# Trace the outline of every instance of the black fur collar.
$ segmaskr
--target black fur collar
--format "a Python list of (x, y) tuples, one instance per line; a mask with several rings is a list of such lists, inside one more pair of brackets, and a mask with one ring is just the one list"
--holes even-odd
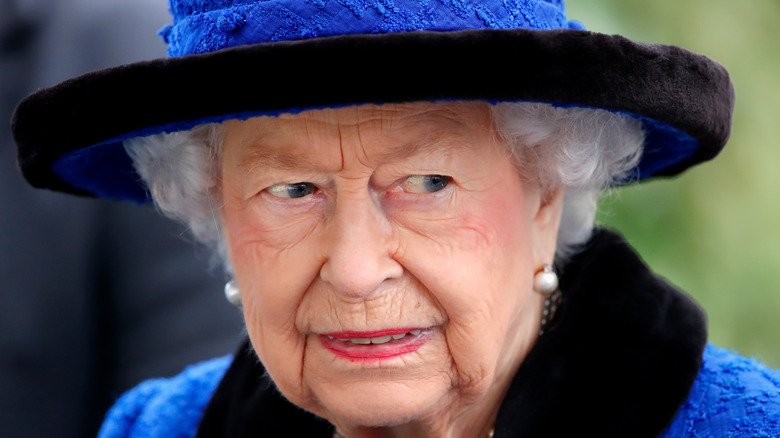
[[(612, 232), (599, 229), (584, 250), (567, 265), (561, 279), (564, 302), (553, 326), (539, 339), (514, 378), (497, 418), (495, 437), (574, 437), (590, 431), (601, 437), (657, 437), (670, 425), (676, 412), (685, 400), (698, 372), (706, 340), (706, 322), (702, 310), (686, 296), (650, 272), (622, 239)], [(198, 431), (197, 438), (278, 436), (331, 437), (334, 431), (327, 422), (299, 409), (285, 400), (264, 375), (264, 371), (247, 341), (224, 377), (206, 410)]]

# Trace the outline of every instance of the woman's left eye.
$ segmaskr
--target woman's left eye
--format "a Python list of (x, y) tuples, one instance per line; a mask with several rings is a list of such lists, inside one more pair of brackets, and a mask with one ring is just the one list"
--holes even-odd
[(313, 183), (305, 182), (299, 182), (301, 183), (283, 184), (277, 184), (267, 188), (266, 190), (272, 195), (281, 198), (288, 198), (292, 199), (305, 197), (314, 193), (316, 189)]
[(445, 188), (449, 184), (452, 179), (451, 177), (443, 175), (413, 175), (406, 178), (402, 184), (405, 191), (413, 193), (431, 193), (439, 191)]

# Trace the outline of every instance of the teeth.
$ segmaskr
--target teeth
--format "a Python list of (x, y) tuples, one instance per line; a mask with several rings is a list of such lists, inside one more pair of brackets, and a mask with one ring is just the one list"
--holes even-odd
[(416, 336), (420, 334), (421, 330), (411, 330), (410, 332), (371, 338), (351, 338), (347, 339), (335, 338), (332, 336), (328, 336), (329, 339), (334, 340), (334, 339), (339, 341), (350, 342), (354, 344), (366, 345), (373, 344), (383, 344), (391, 341), (392, 340), (397, 340), (401, 339), (410, 334)]
[(377, 337), (371, 338), (370, 340), (372, 344), (381, 344), (389, 342), (392, 338), (392, 336), (390, 335), (385, 335), (387, 336)]

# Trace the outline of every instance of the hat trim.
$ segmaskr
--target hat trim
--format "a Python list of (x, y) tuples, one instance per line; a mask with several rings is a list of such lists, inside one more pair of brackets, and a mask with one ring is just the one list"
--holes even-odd
[[(515, 29), (341, 36), (243, 46), (202, 54), (137, 63), (86, 75), (29, 96), (18, 106), (12, 127), (20, 152), (20, 166), (31, 185), (80, 194), (91, 194), (63, 180), (63, 163), (55, 173), (51, 166), (64, 154), (140, 133), (150, 134), (180, 126), (234, 117), (238, 114), (253, 115), (367, 103), (391, 103), (451, 100), (557, 102), (561, 105), (583, 106), (631, 114), (663, 126), (660, 144), (651, 134), (637, 178), (672, 175), (717, 155), (729, 136), (734, 94), (727, 72), (715, 62), (677, 47), (636, 43), (622, 37), (577, 30), (533, 30)], [(654, 150), (661, 159), (657, 164), (648, 164)], [(126, 184), (138, 184), (137, 176)], [(100, 186), (99, 180), (88, 187)]]
[[(141, 178), (135, 171), (132, 161), (125, 151), (123, 144), (124, 140), (158, 134), (189, 130), (199, 125), (223, 122), (229, 120), (244, 120), (256, 117), (269, 116), (274, 117), (284, 114), (295, 114), (310, 110), (342, 107), (365, 104), (366, 103), (312, 108), (297, 108), (274, 112), (247, 112), (207, 118), (192, 121), (172, 123), (163, 126), (142, 129), (81, 149), (65, 153), (53, 162), (52, 169), (62, 180), (75, 188), (101, 198), (124, 200), (140, 203), (151, 203), (151, 196)], [(643, 160), (633, 172), (614, 184), (623, 184), (652, 177), (662, 169), (673, 166), (692, 156), (698, 147), (698, 142), (689, 135), (669, 125), (648, 118), (625, 112), (615, 111), (618, 113), (641, 121), (647, 137), (646, 144), (664, 144), (668, 147), (643, 150)], [(557, 107), (568, 108), (576, 107), (598, 109), (567, 104), (552, 104)], [(486, 102), (492, 104), (505, 103), (501, 102)]]

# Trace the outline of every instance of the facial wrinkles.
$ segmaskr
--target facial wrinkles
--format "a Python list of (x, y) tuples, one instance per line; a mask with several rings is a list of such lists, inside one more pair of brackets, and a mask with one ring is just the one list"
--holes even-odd
[[(350, 244), (356, 239), (369, 238), (359, 234), (369, 229), (370, 237), (379, 248), (390, 247), (393, 232), (370, 185), (370, 179), (373, 172), (369, 165), (369, 148), (364, 143), (361, 129), (367, 122), (370, 126), (374, 121), (346, 124), (336, 119), (335, 127), (338, 134), (337, 141), (342, 163), (341, 167), (334, 177), (334, 192), (330, 196), (334, 206), (329, 213), (329, 217), (318, 224), (318, 232), (326, 243), (326, 249)], [(312, 313), (324, 320), (312, 322), (323, 326), (321, 330), (326, 331), (372, 329), (374, 321), (389, 321), (388, 317), (399, 310), (395, 304), (399, 298), (391, 299), (397, 293), (369, 291), (369, 295), (349, 295), (342, 293), (327, 293), (314, 310), (305, 302), (318, 302), (310, 296), (317, 293), (311, 290), (297, 312), (298, 330), (304, 333), (308, 332)], [(326, 263), (339, 264), (334, 268), (340, 271), (353, 269), (340, 264), (353, 260), (348, 258), (327, 261), (329, 255), (323, 255)], [(325, 289), (342, 285), (327, 285), (316, 279), (314, 288)], [(333, 275), (348, 276), (348, 272), (341, 272)], [(355, 119), (359, 119), (359, 114), (354, 114)], [(365, 288), (363, 284), (355, 288)], [(360, 266), (354, 266), (358, 271)]]
[[(407, 160), (413, 157), (470, 146), (472, 144), (467, 136), (468, 132), (457, 117), (447, 111), (435, 111), (431, 115), (423, 112), (410, 114), (389, 109), (381, 110), (362, 107), (353, 109), (354, 116), (338, 119), (328, 111), (315, 111), (302, 117), (293, 125), (283, 124), (285, 117), (246, 121), (253, 129), (245, 129), (241, 137), (232, 142), (243, 145), (239, 160), (239, 166), (245, 174), (260, 173), (257, 169), (307, 169), (311, 172), (335, 172), (346, 168), (346, 157), (353, 157), (358, 165), (370, 170), (378, 161), (386, 164)], [(358, 141), (346, 146), (343, 141), (349, 132), (356, 133)], [(338, 138), (338, 153), (321, 139)], [(334, 150), (327, 159), (323, 159), (323, 151)], [(426, 121), (431, 121), (434, 128), (427, 126)]]
[[(495, 240), (495, 234), (487, 231), (488, 227), (469, 220), (470, 214), (466, 214), (465, 222), (459, 212), (453, 212), (450, 217), (441, 217), (427, 218), (421, 214), (419, 218), (421, 222), (416, 223), (407, 229), (414, 234), (429, 239), (428, 243), (440, 247), (442, 259), (447, 260), (451, 253), (465, 248), (453, 248), (442, 242), (448, 242), (448, 239), (442, 239), (442, 232), (445, 228), (449, 234), (453, 229), (462, 234), (470, 234), (471, 250), (489, 247)], [(361, 134), (360, 123), (349, 128), (355, 129), (360, 140), (358, 143), (361, 154), (352, 154), (359, 157), (365, 157), (366, 153), (366, 137)], [(393, 129), (387, 126), (393, 124), (391, 118), (391, 122), (379, 124), (379, 131), (384, 134)], [(428, 226), (423, 222), (441, 222), (432, 227)], [(366, 158), (358, 161), (360, 165), (365, 165)], [(342, 152), (343, 156), (350, 156), (350, 152)], [(450, 203), (455, 203), (455, 199), (451, 199)], [(398, 241), (406, 241), (402, 237)], [(447, 224), (442, 222), (452, 222)], [(344, 144), (341, 144), (343, 150)]]
[[(360, 154), (354, 154), (358, 159), (358, 163), (362, 168), (368, 163), (366, 141), (362, 133), (361, 124), (379, 123), (378, 129), (381, 133), (380, 137), (384, 137), (393, 132), (393, 127), (399, 125), (405, 129), (404, 123), (396, 123), (395, 119), (391, 118), (389, 122), (383, 122), (384, 119), (380, 117), (371, 117), (370, 113), (363, 121), (359, 121), (353, 125), (347, 124), (339, 128), (339, 137), (341, 156), (350, 156), (350, 152), (345, 152), (341, 133), (343, 129), (354, 129), (358, 135), (358, 143)], [(316, 137), (324, 134), (327, 129), (323, 129), (320, 121), (311, 122), (308, 118), (307, 120), (306, 126), (307, 137)], [(450, 217), (440, 217), (426, 218), (424, 214), (420, 214), (417, 219), (422, 222), (426, 221), (433, 222), (458, 219), (457, 214), (453, 212)], [(352, 190), (357, 194), (363, 191), (362, 179), (371, 177), (368, 168), (365, 175), (355, 175), (352, 179), (356, 181), (360, 180), (360, 184), (356, 184)], [(294, 220), (283, 224), (283, 228), (295, 229), (296, 222)], [(478, 226), (472, 229), (474, 236), (479, 236), (480, 232)], [(357, 120), (362, 112), (355, 109), (355, 117)], [(313, 228), (309, 228), (306, 233), (301, 233), (302, 236), (308, 236)], [(416, 227), (416, 231), (424, 234), (425, 230), (420, 227)], [(350, 185), (344, 184), (344, 192), (348, 193)], [(346, 181), (350, 179), (350, 176), (344, 175), (340, 177)], [(430, 236), (431, 241), (439, 240), (437, 236)], [(456, 201), (455, 197), (450, 199), (450, 203), (453, 205)], [(468, 191), (467, 184), (463, 184), (464, 191)], [(475, 244), (481, 239), (474, 238)], [(268, 229), (269, 232), (278, 231), (273, 229)]]
[[(323, 320), (330, 321), (322, 324), (327, 331), (340, 330), (370, 330), (392, 328), (397, 324), (409, 324), (415, 320), (414, 316), (419, 315), (417, 322), (427, 322), (432, 319), (422, 317), (419, 308), (430, 309), (431, 304), (416, 282), (409, 278), (401, 265), (395, 270), (401, 276), (396, 278), (376, 278), (376, 283), (367, 290), (353, 292), (349, 290), (338, 290), (342, 285), (317, 280), (307, 295), (299, 311), (299, 324), (305, 324), (312, 315), (323, 316)], [(396, 254), (401, 245), (396, 227), (389, 225), (385, 219), (369, 217), (358, 221), (366, 221), (366, 225), (372, 226), (376, 225), (383, 230), (375, 230), (379, 237), (370, 237), (378, 248), (378, 253), (371, 253), (367, 257), (384, 257), (378, 263), (398, 264)], [(349, 239), (364, 239), (368, 237), (359, 235), (344, 237), (338, 232), (324, 231), (327, 226), (323, 226), (323, 233), (335, 240), (329, 245), (340, 245)], [(344, 227), (350, 232), (350, 225), (345, 218), (355, 218), (348, 210), (337, 213), (343, 216), (334, 220), (343, 222), (328, 226)], [(345, 266), (340, 269), (348, 270), (340, 275), (349, 275), (349, 267)], [(339, 260), (331, 260), (327, 263), (344, 263)], [(366, 204), (372, 201), (362, 201)], [(426, 301), (422, 307), (421, 301)], [(415, 304), (414, 308), (409, 306)]]
[[(499, 265), (501, 261), (510, 259), (509, 254), (505, 257), (485, 265), (487, 271), (478, 276), (489, 281), (466, 289), (473, 294), (481, 294), (481, 298), (464, 296), (447, 297), (440, 305), (447, 309), (448, 314), (462, 316), (448, 324), (446, 332), (447, 339), (453, 359), (453, 376), (457, 378), (456, 386), (473, 395), (479, 394), (491, 381), (493, 369), (490, 361), (486, 362), (474, 361), (474, 355), (485, 355), (486, 351), (500, 351), (499, 338), (485, 337), (475, 332), (475, 328), (493, 326), (499, 334), (506, 330), (506, 326), (496, 327), (497, 322), (507, 320), (497, 314), (511, 308), (522, 308), (522, 299), (513, 304), (513, 299), (501, 302), (502, 296), (523, 296), (524, 290), (509, 291), (503, 290), (503, 284), (516, 284), (511, 279), (495, 278), (495, 272), (502, 272)], [(458, 232), (466, 236), (472, 234), (474, 247), (468, 253), (480, 248), (486, 249), (508, 244), (499, 240), (493, 230), (500, 230), (510, 226), (525, 227), (521, 223), (513, 224), (501, 223), (500, 217), (518, 217), (502, 210), (515, 203), (507, 203), (505, 199), (496, 199), (483, 205), (483, 212), (487, 211), (486, 218), (497, 218), (495, 223), (478, 222), (463, 226)], [(454, 256), (464, 253), (463, 248), (457, 248), (440, 258), (443, 272), (448, 272), (465, 262)], [(457, 287), (457, 285), (448, 286), (448, 278), (432, 278), (424, 276), (420, 279), (424, 282), (429, 281), (444, 288)], [(409, 261), (419, 260), (420, 254), (409, 254)], [(516, 249), (525, 247), (521, 242), (516, 245), (507, 245)], [(473, 339), (483, 339), (482, 345), (475, 345)], [(470, 239), (452, 239), (457, 242), (468, 242)], [(414, 270), (414, 266), (407, 263), (408, 268)], [(499, 295), (492, 295), (491, 290)]]
[[(503, 184), (514, 186), (515, 181), (493, 181), (483, 170), (495, 164), (483, 163), (482, 156), (473, 163), (474, 179), (454, 181), (458, 188), (434, 216), (424, 209), (394, 209), (392, 202), (384, 204), (375, 195), (387, 188), (373, 179), (378, 165), (402, 175), (405, 160), (413, 160), (443, 146), (477, 144), (485, 148), (485, 137), (473, 138), (462, 132), (454, 119), (438, 112), (423, 114), (423, 118), (438, 120), (435, 129), (421, 130), (405, 116), (395, 118), (391, 112), (373, 110), (348, 112), (352, 118), (326, 118), (316, 115), (306, 119), (306, 134), (295, 138), (296, 144), (271, 142), (268, 157), (289, 148), (283, 160), (268, 161), (274, 165), (287, 162), (292, 169), (296, 166), (295, 157), (301, 155), (309, 157), (302, 162), (315, 173), (332, 175), (333, 185), (325, 188), (336, 199), (335, 208), (347, 205), (338, 219), (348, 226), (350, 216), (387, 228), (379, 230), (386, 242), (385, 255), (403, 265), (403, 276), (379, 285), (377, 290), (361, 299), (345, 299), (315, 277), (299, 278), (313, 270), (318, 258), (311, 252), (328, 234), (333, 210), (323, 211), (323, 215), (312, 221), (292, 219), (300, 226), (310, 227), (304, 236), (271, 255), (258, 248), (250, 264), (276, 266), (303, 263), (297, 280), (270, 282), (277, 294), (289, 294), (283, 307), (295, 311), (286, 315), (247, 314), (247, 318), (256, 319), (262, 338), (279, 329), (271, 320), (290, 331), (283, 336), (299, 336), (284, 352), (296, 351), (300, 371), (289, 370), (303, 380), (304, 353), (298, 348), (304, 341), (300, 334), (325, 332), (336, 329), (369, 330), (387, 328), (376, 325), (433, 324), (442, 327), (450, 351), (446, 361), (451, 368), (437, 371), (466, 394), (479, 394), (491, 377), (496, 365), (490, 358), (499, 350), (503, 332), (507, 329), (506, 307), (522, 304), (522, 299), (511, 298), (512, 294), (522, 295), (525, 291), (508, 291), (501, 288), (507, 278), (495, 278), (494, 271), (502, 273), (500, 251), (491, 254), (488, 250), (507, 245), (501, 232), (503, 226), (521, 227), (526, 225), (501, 223), (500, 216), (507, 214), (516, 218), (517, 214), (503, 212), (501, 206), (509, 204)], [(459, 272), (458, 267), (476, 263), (475, 275), (486, 281), (458, 276), (448, 278), (447, 273)], [(296, 230), (292, 224), (264, 229), (270, 234)], [(410, 145), (423, 144), (414, 153), (419, 155), (407, 156)], [(270, 244), (268, 240), (247, 240), (257, 247)], [(264, 341), (264, 350), (285, 342)], [(336, 135), (326, 122), (338, 121)], [(505, 250), (504, 259), (522, 260)], [(297, 394), (305, 394), (306, 389), (298, 383)], [(263, 167), (263, 157), (252, 165)], [(487, 255), (481, 259), (472, 257), (483, 252)], [(496, 192), (485, 198), (485, 191)], [(431, 271), (431, 265), (443, 267)], [(507, 283), (518, 284), (512, 277)], [(351, 209), (364, 216), (355, 216)]]
[[(500, 283), (505, 283), (495, 278), (495, 273), (499, 271), (501, 260), (493, 260), (487, 256), (484, 272), (475, 274), (489, 281), (468, 288), (472, 294), (480, 295), (454, 297), (444, 296), (446, 300), (440, 304), (450, 314), (460, 316), (447, 324), (446, 335), (453, 361), (453, 376), (456, 380), (454, 386), (460, 389), (466, 401), (471, 396), (479, 396), (492, 381), (495, 363), (491, 361), (473, 361), (474, 356), (483, 356), (488, 352), (501, 352), (500, 337), (486, 336), (476, 332), (479, 327), (493, 326), (496, 333), (504, 333), (507, 329), (501, 322), (505, 320), (496, 313), (513, 306), (512, 301), (501, 302), (498, 294), (522, 295), (523, 291), (505, 291)], [(495, 230), (501, 228), (489, 223), (467, 219), (458, 226), (453, 226), (452, 231), (463, 237), (452, 240), (465, 245), (460, 248), (444, 248), (447, 252), (440, 258), (443, 264), (442, 271), (449, 272), (465, 262), (455, 256), (464, 252), (474, 254), (485, 253), (501, 244)], [(502, 213), (489, 206), (482, 206), (487, 211), (493, 211), (496, 215), (488, 214), (488, 217), (500, 217)], [(437, 278), (432, 281), (448, 288), (447, 279)], [(481, 339), (481, 345), (474, 345), (474, 339)], [(518, 223), (510, 226), (520, 226)]]
[[(372, 172), (370, 160), (371, 140), (386, 141), (386, 137), (393, 137), (394, 128), (400, 124), (392, 117), (389, 122), (382, 118), (367, 117), (363, 120), (359, 120), (354, 124), (339, 124), (339, 147), (342, 156), (353, 158), (344, 162), (345, 172), (336, 178), (337, 195), (337, 210), (341, 199), (348, 198), (350, 207), (359, 209), (369, 201), (365, 198), (366, 190)], [(356, 302), (345, 300), (341, 294), (329, 294), (326, 307), (332, 314), (329, 318), (340, 327), (372, 328), (372, 321), (389, 321), (388, 316), (398, 318), (397, 315), (409, 315), (413, 313), (399, 307), (396, 303), (414, 302), (417, 307), (437, 309), (437, 314), (441, 314), (439, 305), (429, 298), (431, 295), (418, 291), (415, 297), (408, 297), (411, 288), (405, 287), (398, 290), (381, 291), (375, 295), (360, 299)], [(402, 258), (401, 250), (404, 239), (393, 236), (389, 239), (395, 244), (386, 245), (390, 248), (389, 256), (397, 260)], [(354, 213), (347, 210), (339, 212), (341, 218), (354, 218), (364, 213)], [(396, 225), (391, 228), (395, 234), (402, 228)], [(304, 306), (298, 314), (305, 315), (308, 310)], [(386, 217), (381, 217), (379, 222), (386, 226)], [(435, 314), (435, 321), (440, 321), (444, 318)], [(425, 297), (425, 306), (420, 305), (422, 300), (418, 297)], [(345, 142), (345, 138), (353, 139), (351, 143)], [(359, 119), (360, 113), (356, 111), (355, 118)], [(301, 325), (305, 318), (299, 317)]]
[[(317, 119), (314, 123), (328, 123), (337, 127), (342, 160), (354, 159), (356, 163), (366, 168), (373, 168), (379, 163), (385, 164), (409, 159), (414, 156), (438, 152), (441, 147), (453, 148), (469, 147), (471, 143), (460, 138), (467, 130), (458, 114), (440, 110), (433, 111), (423, 104), (417, 112), (399, 111), (390, 105), (381, 107), (366, 106), (351, 108), (351, 116), (331, 119), (315, 113), (309, 116)], [(345, 143), (344, 139), (353, 137), (357, 140)], [(348, 166), (344, 160), (342, 168)]]
[[(449, 196), (447, 206), (441, 209), (445, 214), (432, 215), (427, 211), (405, 213), (401, 231), (403, 241), (419, 238), (426, 239), (429, 246), (442, 262), (452, 259), (451, 254), (460, 251), (467, 251), (473, 253), (480, 253), (493, 248), (499, 238), (496, 228), (485, 217), (495, 217), (501, 214), (502, 206), (507, 203), (507, 199), (503, 197), (500, 185), (510, 183), (506, 181), (488, 183), (487, 177), (481, 176), (476, 179), (458, 181), (458, 189)], [(484, 199), (483, 192), (493, 192), (499, 195)], [(457, 234), (456, 240), (450, 237)], [(483, 212), (491, 212), (485, 216)], [(466, 204), (469, 208), (462, 208)]]
[[(257, 286), (266, 290), (253, 289), (245, 290), (243, 308), (248, 329), (256, 349), (261, 359), (270, 366), (269, 371), (277, 377), (277, 382), (284, 393), (296, 397), (296, 402), (303, 406), (310, 402), (311, 396), (310, 390), (301, 378), (304, 368), (306, 345), (306, 338), (299, 335), (294, 318), (294, 312), (278, 311), (280, 309), (296, 309), (300, 307), (303, 296), (299, 294), (291, 294), (286, 291), (306, 290), (309, 286), (305, 276), (287, 274), (283, 272), (276, 272), (273, 290), (268, 289), (268, 284)], [(311, 270), (304, 265), (307, 259), (295, 256), (295, 247), (288, 251), (270, 251), (261, 245), (252, 244), (251, 239), (248, 244), (242, 246), (244, 253), (237, 257), (245, 257), (246, 263), (242, 266), (250, 266), (252, 273), (238, 272), (239, 278), (252, 278), (255, 270), (261, 273), (273, 272), (275, 266), (284, 266), (290, 263), (279, 263), (286, 260), (297, 260), (301, 264), (297, 266), (302, 273)], [(299, 358), (299, 361), (287, 361), (282, 369), (277, 369), (272, 366), (278, 361), (267, 361), (267, 354), (275, 354), (280, 351), (291, 358)], [(294, 378), (280, 376), (298, 376)], [(271, 272), (266, 266), (271, 267)]]
[[(450, 269), (457, 269), (457, 265), (464, 262), (457, 255), (462, 254), (487, 254), (502, 245), (500, 231), (512, 227), (520, 227), (522, 224), (506, 223), (498, 223), (507, 214), (505, 211), (506, 199), (500, 195), (501, 191), (494, 197), (477, 201), (473, 199), (468, 203), (461, 202), (457, 197), (471, 197), (473, 194), (464, 194), (457, 190), (453, 197), (453, 206), (448, 207), (450, 213), (443, 217), (427, 218), (422, 214), (411, 221), (406, 220), (403, 227), (398, 227), (399, 239), (407, 247), (415, 249), (410, 255), (407, 250), (397, 259), (416, 276), (424, 271), (430, 259), (435, 259), (442, 269), (434, 272), (446, 272)], [(489, 264), (496, 272), (500, 272), (498, 264), (503, 261), (497, 260)], [(457, 205), (469, 205), (470, 209), (462, 209)], [(420, 253), (417, 248), (426, 248), (425, 253)], [(493, 276), (493, 272), (485, 272), (485, 276)], [(432, 278), (433, 283), (439, 282), (439, 278)], [(492, 259), (488, 257), (483, 260), (490, 263)], [(509, 259), (509, 255), (501, 260)]]
[[(254, 298), (261, 295), (251, 291), (246, 296), (243, 307), (245, 319), (255, 323), (247, 325), (256, 352), (271, 374), (276, 376), (275, 382), (285, 394), (295, 398), (294, 402), (305, 408), (307, 404), (311, 403), (312, 395), (310, 389), (304, 383), (303, 378), (306, 344), (306, 338), (296, 335), (294, 320), (279, 314), (270, 315), (262, 311), (268, 307), (260, 303), (254, 303)], [(286, 361), (283, 368), (274, 367), (278, 360), (268, 360), (268, 357), (278, 353), (282, 352), (290, 358), (299, 358), (298, 360)], [(287, 376), (297, 376), (292, 378)]]
[[(308, 241), (316, 231), (322, 214), (317, 213), (314, 218), (301, 215), (287, 214), (284, 221), (268, 221), (264, 223), (256, 220), (252, 232), (241, 233), (240, 239), (242, 247), (250, 248), (254, 252), (262, 251), (266, 256), (271, 255), (277, 258), (283, 257), (302, 244)], [(254, 211), (250, 214), (262, 215), (263, 212)], [(241, 227), (237, 231), (241, 231)]]
[(303, 333), (323, 333), (347, 330), (380, 330), (407, 326), (414, 327), (427, 327), (445, 323), (446, 317), (432, 295), (417, 281), (407, 274), (402, 278), (382, 285), (380, 290), (363, 300), (346, 300), (339, 294), (330, 292), (325, 284), (315, 284), (302, 302), (296, 318), (296, 326)]

